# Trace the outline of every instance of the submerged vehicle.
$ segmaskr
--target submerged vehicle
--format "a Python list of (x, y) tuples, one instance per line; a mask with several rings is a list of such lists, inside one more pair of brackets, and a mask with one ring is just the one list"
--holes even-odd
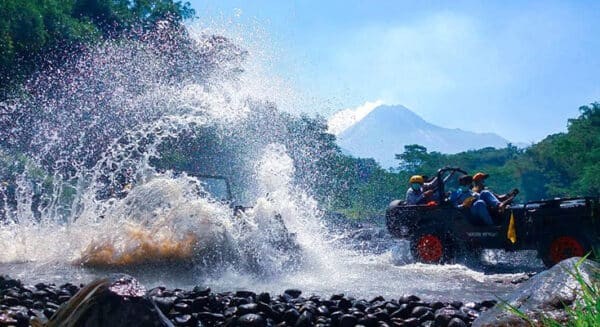
[(482, 225), (468, 208), (458, 208), (448, 201), (446, 195), (457, 183), (457, 179), (448, 178), (446, 183), (444, 179), (452, 175), (467, 174), (462, 169), (446, 167), (437, 171), (438, 183), (436, 190), (441, 201), (424, 205), (407, 205), (401, 200), (392, 201), (386, 212), (386, 226), (394, 237), (406, 239), (410, 242), (411, 252), (417, 261), (427, 263), (449, 263), (460, 257), (478, 256), (483, 249), (502, 249), (507, 251), (536, 250), (545, 265), (549, 267), (569, 257), (584, 256), (600, 245), (600, 198), (588, 197), (566, 198), (534, 201), (512, 205), (502, 212), (491, 212), (495, 225)]

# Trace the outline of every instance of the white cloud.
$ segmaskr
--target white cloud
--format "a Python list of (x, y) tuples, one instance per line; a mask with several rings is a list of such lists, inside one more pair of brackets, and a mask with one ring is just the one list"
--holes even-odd
[(329, 132), (335, 135), (338, 135), (356, 123), (361, 120), (366, 116), (373, 110), (384, 103), (381, 99), (373, 102), (366, 102), (362, 105), (355, 108), (350, 108), (339, 111), (335, 113), (329, 118), (328, 123)]

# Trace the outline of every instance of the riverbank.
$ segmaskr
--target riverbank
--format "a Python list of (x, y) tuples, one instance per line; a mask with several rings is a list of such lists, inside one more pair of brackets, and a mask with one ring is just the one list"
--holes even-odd
[[(359, 324), (367, 327), (388, 326), (470, 326), (480, 313), (492, 307), (496, 302), (492, 300), (478, 302), (442, 301), (428, 302), (414, 295), (404, 295), (397, 298), (386, 298), (379, 296), (369, 299), (359, 299), (339, 294), (328, 296), (306, 294), (296, 289), (289, 289), (278, 295), (248, 291), (220, 292), (212, 292), (209, 288), (197, 287), (187, 290), (156, 287), (147, 291), (140, 285), (128, 277), (121, 277), (121, 283), (133, 287), (135, 291), (128, 290), (127, 294), (152, 299), (164, 317), (176, 326), (331, 326), (351, 327)], [(35, 285), (26, 285), (17, 280), (6, 277), (0, 277), (0, 326), (28, 326), (32, 318), (48, 319), (62, 306), (74, 306), (69, 301), (85, 285), (74, 285), (69, 283), (58, 286), (51, 284), (39, 283)], [(110, 319), (118, 319), (118, 314), (109, 314)]]

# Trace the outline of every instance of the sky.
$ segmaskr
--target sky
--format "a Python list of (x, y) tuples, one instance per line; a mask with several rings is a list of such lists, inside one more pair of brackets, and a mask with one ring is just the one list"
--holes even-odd
[(566, 131), (568, 118), (577, 118), (579, 106), (600, 100), (600, 1), (369, 1), (347, 0), (342, 1), (190, 0), (200, 22), (207, 22), (219, 17), (227, 23), (246, 30), (247, 38), (258, 37), (271, 54), (272, 73), (286, 81), (309, 101), (299, 102), (303, 112), (330, 117), (336, 112), (344, 109), (350, 114), (363, 111), (370, 103), (403, 104), (429, 122), (445, 127), (481, 132), (494, 132), (514, 142), (530, 143), (539, 141), (549, 134)]

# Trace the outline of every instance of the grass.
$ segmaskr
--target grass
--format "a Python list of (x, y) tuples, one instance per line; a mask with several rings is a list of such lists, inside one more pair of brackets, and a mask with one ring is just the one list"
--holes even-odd
[[(517, 308), (505, 301), (501, 302), (505, 309), (520, 318), (524, 320), (532, 326), (537, 326), (556, 327), (560, 326), (581, 327), (595, 327), (600, 326), (600, 284), (596, 281), (586, 282), (579, 268), (588, 256), (586, 255), (575, 264), (573, 269), (567, 271), (577, 282), (580, 287), (577, 295), (577, 300), (572, 307), (565, 306), (568, 320), (565, 322), (560, 322), (548, 317), (542, 317), (541, 321), (537, 322), (532, 319)], [(593, 275), (600, 275), (600, 271), (595, 271)]]

